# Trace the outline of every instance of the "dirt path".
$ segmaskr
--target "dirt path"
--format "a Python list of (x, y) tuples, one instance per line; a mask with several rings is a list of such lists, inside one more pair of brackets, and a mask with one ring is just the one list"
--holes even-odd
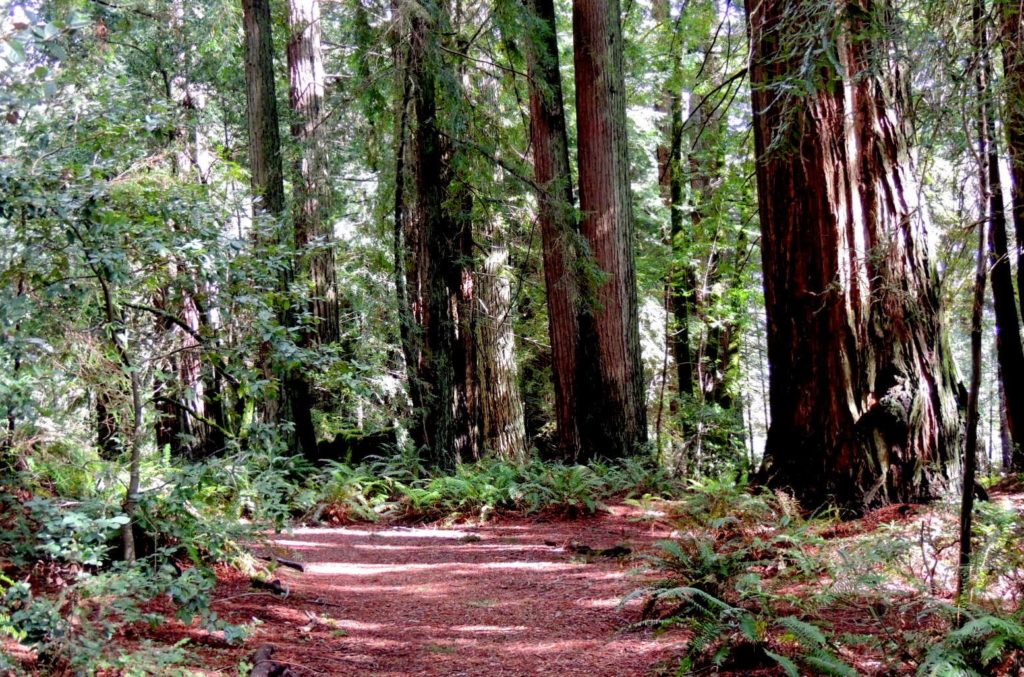
[(241, 597), (232, 612), (250, 613), (264, 623), (248, 646), (270, 641), (278, 647), (277, 659), (329, 675), (646, 675), (656, 665), (681, 653), (681, 643), (666, 637), (656, 638), (650, 632), (622, 630), (639, 615), (636, 603), (619, 610), (620, 599), (642, 583), (630, 572), (637, 564), (629, 558), (587, 557), (573, 551), (573, 542), (600, 549), (626, 544), (636, 554), (668, 535), (664, 529), (631, 519), (635, 511), (621, 506), (595, 517), (570, 521), (502, 521), (482, 527), (456, 529), (363, 527), (298, 529), (275, 542), (306, 563), (305, 574), (279, 569), (280, 581), (291, 590), (289, 598)]

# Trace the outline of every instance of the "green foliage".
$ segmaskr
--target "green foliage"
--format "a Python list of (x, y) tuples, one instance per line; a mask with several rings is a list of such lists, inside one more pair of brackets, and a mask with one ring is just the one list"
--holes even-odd
[[(1024, 650), (1024, 624), (1019, 614), (1003, 617), (991, 615), (981, 615), (973, 618), (947, 635), (944, 640), (932, 646), (917, 671), (921, 677), (933, 677), (968, 674), (973, 675), (990, 674), (994, 665), (1004, 662), (1011, 651), (1018, 652)], [(1019, 669), (1024, 665), (1024, 661), (1019, 654), (1008, 659)], [(1000, 672), (1010, 673), (1009, 666), (1004, 663)]]
[(459, 465), (451, 475), (427, 475), (418, 460), (411, 464), (407, 456), (401, 454), (393, 459), (356, 467), (334, 462), (322, 483), (321, 503), (335, 507), (335, 514), (355, 519), (372, 520), (382, 517), (485, 517), (496, 510), (512, 511), (529, 514), (545, 510), (592, 513), (601, 508), (604, 500), (612, 496), (648, 490), (667, 491), (674, 485), (662, 472), (634, 459), (617, 464), (596, 464), (589, 466), (544, 463), (536, 460), (520, 465), (494, 459)]

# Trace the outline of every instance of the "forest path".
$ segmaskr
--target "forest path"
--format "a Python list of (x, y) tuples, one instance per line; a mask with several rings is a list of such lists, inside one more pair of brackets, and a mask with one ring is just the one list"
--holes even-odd
[(680, 654), (683, 644), (666, 636), (655, 638), (651, 632), (624, 629), (639, 617), (638, 603), (619, 609), (621, 599), (644, 582), (630, 572), (638, 563), (632, 558), (580, 555), (578, 543), (599, 550), (621, 545), (632, 549), (634, 556), (670, 534), (664, 525), (636, 519), (640, 512), (627, 506), (614, 506), (589, 518), (555, 521), (503, 518), (482, 526), (454, 528), (417, 528), (362, 526), (339, 528), (298, 528), (273, 540), (276, 546), (305, 563), (305, 573), (280, 568), (276, 574), (290, 591), (287, 598), (251, 600), (262, 624), (249, 645), (269, 642), (278, 647), (274, 659), (329, 675), (648, 675), (654, 666)]

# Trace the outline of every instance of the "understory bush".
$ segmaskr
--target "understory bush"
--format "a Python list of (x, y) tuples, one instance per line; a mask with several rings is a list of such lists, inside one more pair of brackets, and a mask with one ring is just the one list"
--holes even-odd
[(684, 628), (693, 634), (676, 674), (707, 670), (779, 670), (787, 674), (858, 675), (867, 651), (872, 674), (917, 674), (921, 676), (1017, 674), (1024, 668), (1024, 620), (1021, 616), (1021, 518), (1012, 504), (993, 501), (977, 505), (969, 601), (961, 608), (951, 604), (956, 568), (956, 508), (951, 502), (924, 508), (893, 506), (857, 524), (844, 525), (828, 514), (805, 518), (786, 494), (754, 490), (730, 477), (694, 481), (671, 509), (678, 536), (658, 543), (658, 551), (645, 557), (645, 572), (659, 578), (628, 595), (622, 603), (643, 599), (640, 626), (657, 629)]
[[(246, 545), (258, 541), (266, 526), (281, 526), (306, 497), (292, 458), (249, 450), (237, 456), (196, 463), (172, 463), (158, 455), (147, 459), (133, 530), (137, 559), (130, 563), (122, 561), (122, 527), (129, 522), (121, 507), (121, 490), (98, 483), (62, 485), (81, 487), (83, 496), (51, 495), (48, 489), (63, 486), (50, 475), (70, 476), (68, 469), (36, 467), (31, 476), (0, 479), (0, 636), (8, 637), (36, 652), (38, 668), (88, 674), (110, 669), (118, 674), (155, 674), (188, 658), (183, 644), (168, 647), (143, 641), (127, 653), (114, 641), (123, 629), (130, 625), (157, 626), (166, 622), (166, 606), (153, 607), (154, 600), (166, 599), (178, 619), (234, 643), (245, 637), (247, 628), (226, 622), (209, 607), (216, 578), (212, 566), (219, 562), (240, 562), (247, 559)], [(117, 464), (104, 462), (100, 475), (118, 476)], [(0, 657), (0, 674), (15, 669), (13, 660)]]

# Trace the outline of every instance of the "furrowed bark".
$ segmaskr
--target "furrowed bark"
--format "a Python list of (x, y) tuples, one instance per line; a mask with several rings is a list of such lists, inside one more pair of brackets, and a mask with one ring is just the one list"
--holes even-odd
[(626, 107), (619, 0), (573, 0), (573, 18), (580, 199), (582, 214), (581, 231), (589, 245), (594, 283), (586, 290), (584, 311), (581, 318), (578, 403), (579, 427), (583, 456), (614, 458), (635, 454), (647, 441), (646, 407), (639, 338), (632, 207), (626, 127)]
[(443, 139), (438, 120), (437, 71), (446, 67), (441, 58), (437, 34), (443, 13), (433, 4), (427, 11), (410, 11), (409, 21), (409, 47), (405, 64), (409, 87), (410, 123), (403, 169), (407, 166), (414, 195), (401, 210), (403, 287), (409, 323), (405, 351), (410, 368), (410, 390), (419, 401), (410, 433), (430, 464), (449, 469), (461, 460), (479, 456), (479, 391), (475, 374), (476, 352), (474, 341), (471, 208), (470, 195), (465, 186), (456, 185), (453, 173), (453, 147)]
[[(264, 212), (280, 222), (284, 215), (284, 198), (283, 167), (273, 67), (273, 48), (269, 0), (243, 0), (243, 24), (245, 35), (245, 70), (250, 169), (252, 193), (260, 200), (253, 211), (257, 214)], [(289, 367), (281, 377), (284, 406), (274, 413), (277, 420), (292, 421), (298, 448), (309, 459), (317, 459), (316, 435), (311, 413), (312, 401), (309, 385), (302, 373)], [(286, 327), (294, 325), (294, 318), (290, 311), (280, 311), (279, 322)], [(287, 273), (279, 283), (283, 289), (287, 289), (291, 277)]]
[(553, 0), (525, 0), (530, 22), (525, 40), (530, 92), (530, 129), (535, 181), (538, 187), (538, 219), (541, 230), (555, 400), (555, 415), (560, 453), (567, 460), (576, 460), (580, 453), (577, 407), (580, 286), (578, 275), (581, 237), (576, 219), (559, 61), (555, 15)]
[[(888, 54), (877, 30), (868, 30), (871, 21), (887, 26), (892, 9), (882, 0), (844, 1), (836, 15), (822, 15), (809, 0), (748, 0), (757, 178), (768, 333), (771, 420), (761, 477), (771, 485), (791, 490), (809, 509), (831, 502), (855, 512), (890, 501), (915, 501), (933, 498), (947, 483), (963, 440), (955, 369), (944, 334), (934, 263), (927, 248), (926, 217), (908, 168), (907, 135), (902, 117), (903, 93), (896, 64), (871, 62)], [(814, 48), (826, 30), (832, 36), (842, 73), (828, 63), (815, 63), (810, 91), (786, 94), (785, 83), (805, 81), (799, 54)]]
[(312, 294), (309, 306), (316, 325), (306, 333), (306, 340), (314, 345), (336, 343), (340, 337), (340, 306), (337, 287), (332, 233), (326, 220), (331, 199), (330, 182), (326, 167), (323, 124), (324, 120), (323, 103), (325, 78), (322, 56), (319, 0), (289, 0), (289, 26), (291, 33), (287, 51), (289, 74), (289, 100), (294, 116), (291, 132), (300, 149), (294, 170), (295, 179), (293, 221), (295, 245), (300, 260), (300, 277), (309, 277)]
[(497, 223), (492, 223), (485, 234), (490, 241), (490, 248), (478, 277), (480, 316), (478, 325), (480, 354), (483, 420), (483, 448), (508, 462), (523, 463), (527, 460), (528, 448), (526, 437), (523, 404), (519, 389), (512, 310), (512, 286), (508, 277), (509, 267), (509, 249), (503, 242), (505, 234)]

